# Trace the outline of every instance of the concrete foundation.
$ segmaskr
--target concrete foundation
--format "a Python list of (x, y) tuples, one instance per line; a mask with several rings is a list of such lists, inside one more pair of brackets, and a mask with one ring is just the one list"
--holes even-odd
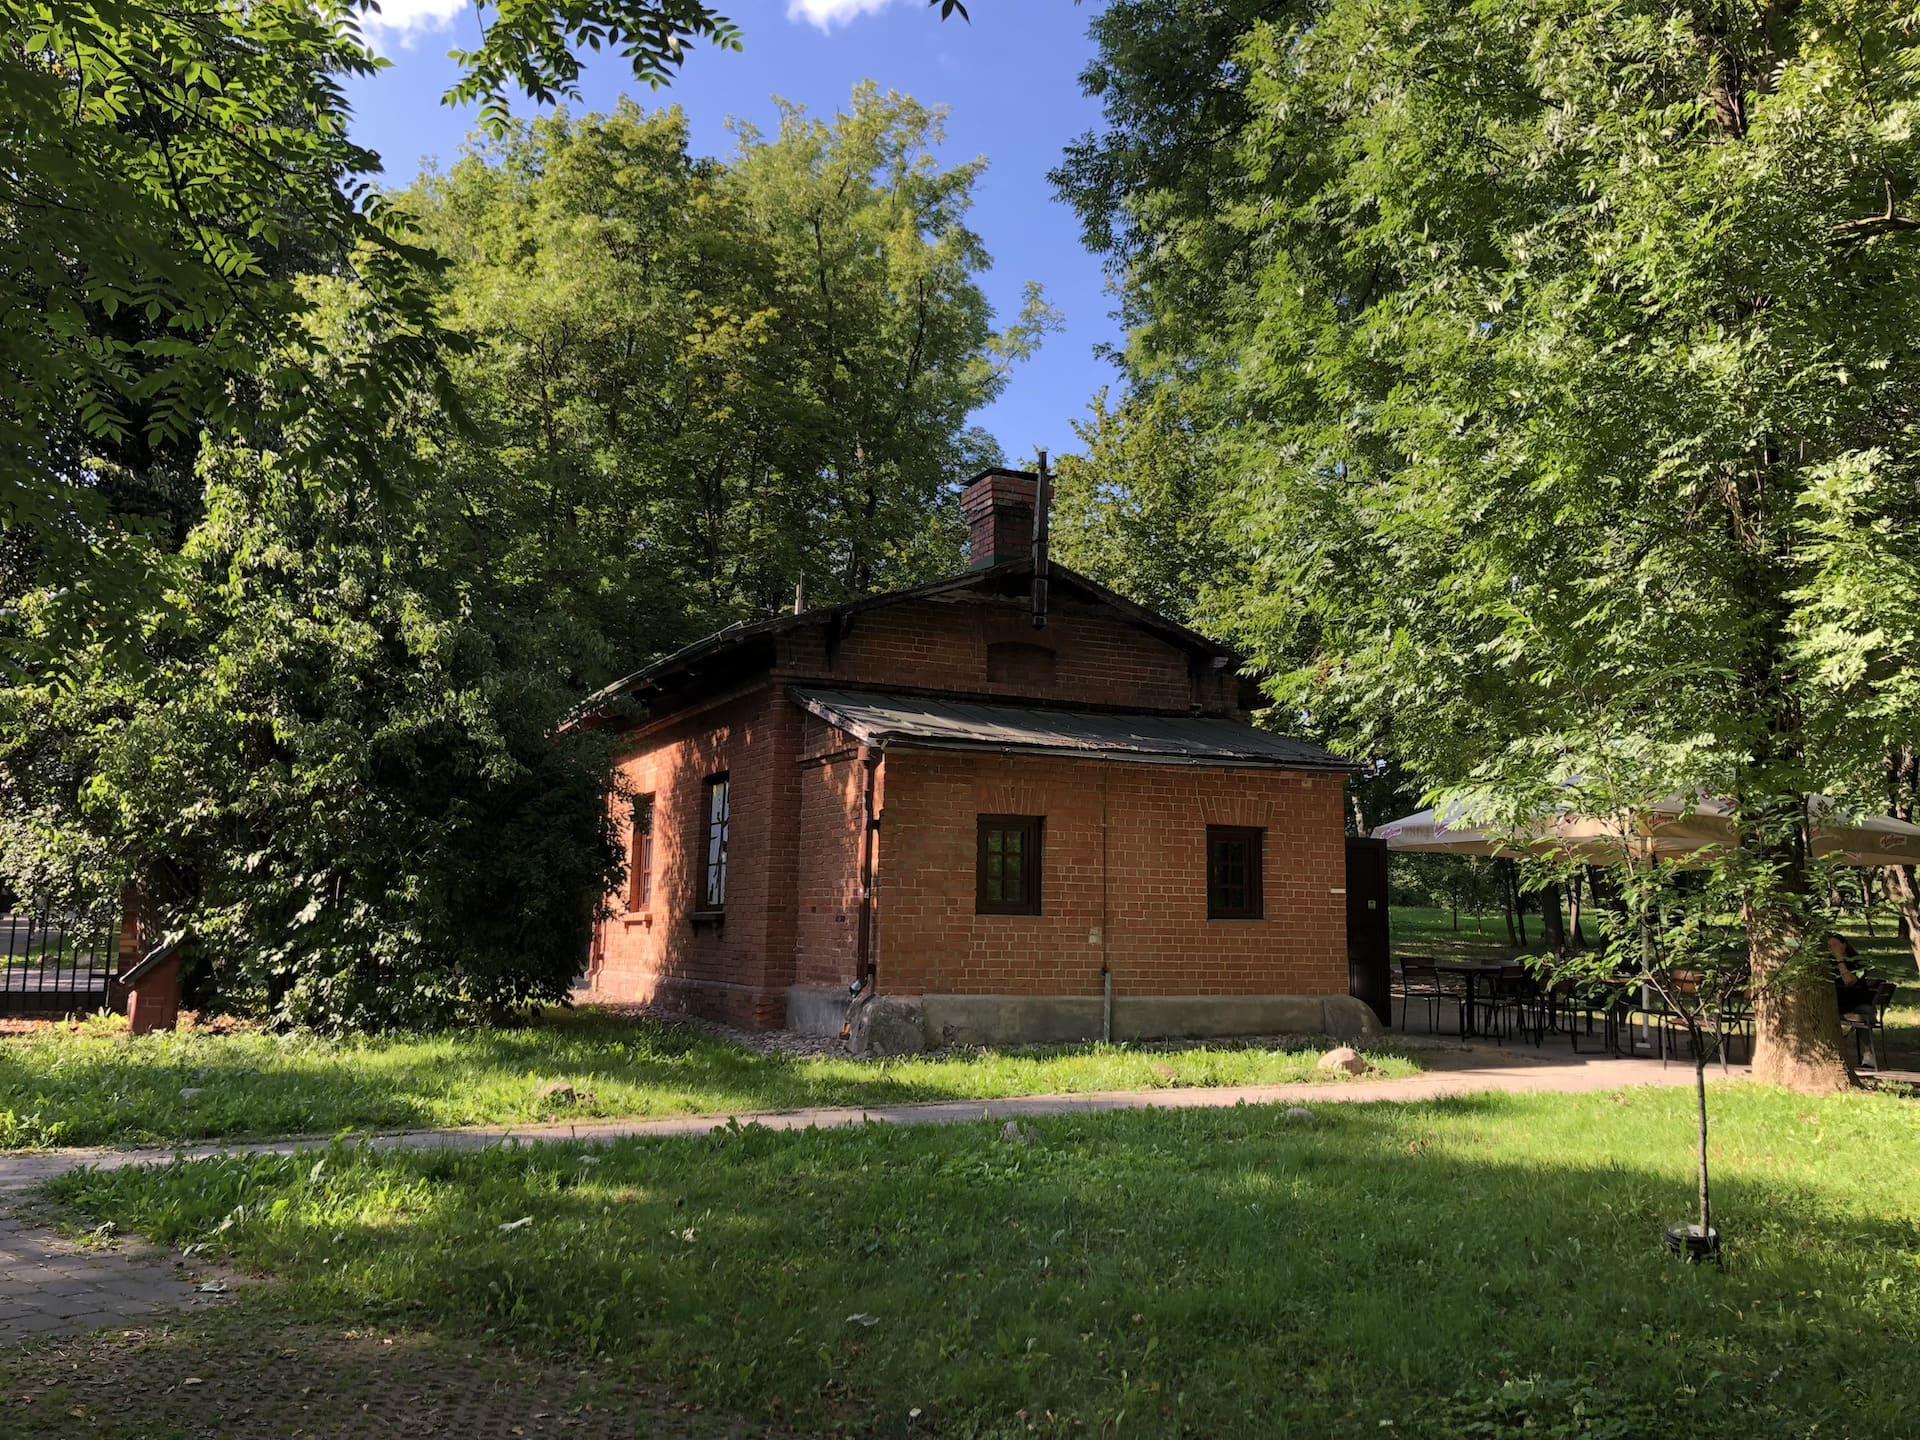
[(792, 986), (787, 989), (786, 1029), (797, 1034), (829, 1036), (838, 1036), (847, 1020), (851, 996), (845, 988), (836, 987)]
[[(1323, 1034), (1348, 1042), (1370, 1039), (1382, 1033), (1377, 1017), (1365, 1003), (1346, 995), (1214, 995), (1206, 996), (1117, 996), (1112, 1004), (1114, 1040), (1200, 1039), (1269, 1034)], [(924, 1016), (927, 1045), (1017, 1045), (1070, 1043), (1101, 1038), (1104, 1004), (1100, 996), (927, 995), (917, 998)], [(788, 991), (788, 1028), (802, 1033), (837, 1035), (847, 1014), (847, 995), (836, 989), (794, 987)]]

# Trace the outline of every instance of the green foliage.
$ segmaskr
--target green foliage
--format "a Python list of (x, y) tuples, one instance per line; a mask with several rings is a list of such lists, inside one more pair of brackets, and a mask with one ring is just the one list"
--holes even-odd
[(1177, 412), (1172, 391), (1162, 389), (1111, 405), (1105, 392), (1095, 398), (1090, 419), (1074, 423), (1083, 452), (1059, 457), (1054, 495), (1052, 542), (1056, 558), (1133, 600), (1186, 623), (1206, 623), (1205, 598), (1231, 574), (1231, 553), (1214, 539), (1209, 522), (1212, 465), (1203, 436)]
[(678, 111), (648, 116), (625, 102), (612, 114), (541, 119), (473, 152), (445, 175), (425, 177), (406, 199), (424, 230), (452, 260), (447, 321), (471, 342), (456, 369), (481, 433), (450, 440), (447, 460), (486, 495), (513, 495), (526, 562), (544, 564), (633, 659), (735, 619), (790, 603), (796, 582), (822, 603), (959, 569), (960, 524), (949, 492), (954, 477), (998, 458), (991, 439), (967, 423), (1052, 320), (1040, 299), (998, 335), (976, 277), (990, 261), (965, 222), (979, 163), (943, 170), (931, 159), (941, 117), (910, 99), (863, 86), (847, 112), (825, 122), (789, 108), (774, 137), (743, 129), (727, 162), (692, 158)]
[[(264, 405), (283, 429), (271, 439), (293, 465), (350, 455), (374, 464), (362, 442), (406, 393), (441, 380), (441, 349), (426, 276), (432, 261), (373, 181), (379, 157), (349, 141), (342, 79), (370, 75), (383, 65), (363, 43), (357, 22), (372, 0), (195, 0), (169, 7), (138, 0), (5, 0), (0, 15), (0, 421), (0, 599), (52, 577), (59, 585), (63, 635), (89, 631), (131, 640), (154, 601), (165, 559), (198, 513), (191, 469), (202, 439), (255, 441), (251, 419)], [(737, 48), (739, 30), (699, 0), (502, 0), (446, 99), (479, 101), (487, 126), (505, 132), (509, 86), (542, 101), (573, 93), (585, 50), (616, 50), (643, 81), (665, 83), (694, 39)], [(320, 387), (311, 368), (285, 364), (286, 340), (307, 310), (297, 278), (307, 272), (351, 278), (377, 315), (378, 344), (363, 346)], [(955, 0), (930, 0), (945, 18), (966, 12)]]
[[(585, 693), (689, 636), (787, 603), (798, 580), (826, 600), (959, 568), (951, 479), (993, 453), (967, 421), (1052, 320), (1041, 300), (997, 335), (975, 278), (988, 258), (963, 221), (978, 165), (943, 172), (929, 159), (939, 117), (908, 99), (865, 90), (830, 124), (790, 111), (777, 138), (746, 135), (729, 164), (691, 158), (679, 116), (555, 117), (511, 131), (381, 212), (445, 252), (427, 329), (392, 313), (391, 296), (365, 279), (291, 278), (274, 346), (257, 373), (299, 379), (248, 391), (244, 441), (222, 437), (218, 414), (173, 455), (176, 543), (159, 603), (128, 608), (133, 637), (113, 643), (70, 625), (70, 596), (42, 555), (15, 576), (12, 639), (59, 659), (57, 683), (20, 682), (0, 694), (0, 868), (27, 887), (96, 896), (137, 880), (161, 932), (190, 946), (192, 999), (327, 1028), (426, 1024), (561, 997), (587, 952), (589, 918), (618, 873), (606, 816), (604, 743), (564, 725)], [(341, 441), (330, 401), (377, 372), (389, 389)], [(388, 360), (395, 328), (437, 346), (410, 385)]]
[(1745, 1086), (1724, 1087), (1722, 1204), (1735, 1223), (1725, 1271), (1675, 1266), (1660, 1246), (1660, 1228), (1688, 1198), (1689, 1097), (1681, 1090), (1464, 1098), (1427, 1105), (1324, 1105), (1302, 1124), (1262, 1109), (1045, 1118), (1032, 1144), (1008, 1144), (996, 1124), (779, 1134), (743, 1127), (695, 1140), (424, 1155), (354, 1151), (73, 1174), (56, 1184), (59, 1199), (170, 1244), (204, 1243), (276, 1278), (251, 1300), (326, 1324), (368, 1316), (575, 1354), (589, 1352), (756, 1426), (994, 1436), (1049, 1434), (1380, 1437), (1549, 1436), (1597, 1440), (1670, 1433), (1895, 1440), (1911, 1433), (1911, 1344), (1920, 1338), (1920, 1278), (1912, 1264), (1920, 1206), (1908, 1163), (1920, 1131), (1912, 1105), (1887, 1096), (1811, 1101)]
[[(265, 389), (283, 413), (307, 412), (302, 436), (324, 451), (354, 448), (367, 420), (434, 371), (430, 313), (417, 250), (385, 201), (365, 183), (377, 159), (348, 140), (340, 80), (376, 69), (345, 5), (294, 0), (160, 7), (117, 0), (11, 0), (0, 20), (0, 316), (0, 503), (15, 565), (59, 577), (61, 606), (86, 627), (133, 631), (152, 598), (139, 584), (151, 556), (122, 534), (116, 516), (153, 514), (143, 490), (188, 476), (201, 436), (241, 432)], [(269, 363), (307, 308), (295, 276), (304, 269), (356, 274), (378, 312), (380, 340), (322, 391), (306, 370)], [(8, 576), (8, 597), (24, 582)]]
[(274, 454), (218, 450), (203, 457), (207, 515), (187, 539), (167, 608), (136, 659), (98, 648), (59, 686), (20, 686), (3, 693), (0, 761), (19, 806), (0, 849), (9, 867), (71, 856), (74, 887), (108, 892), (137, 877), (162, 930), (187, 945), (199, 996), (295, 1022), (339, 1027), (419, 1023), (562, 996), (583, 955), (590, 917), (618, 864), (604, 812), (604, 757), (591, 738), (551, 733), (573, 699), (559, 672), (561, 634), (496, 581), (490, 554), (436, 493), (386, 504), (354, 469), (293, 471)]
[(1395, 906), (1436, 907), (1473, 915), (1499, 912), (1502, 905), (1502, 889), (1494, 862), (1484, 858), (1433, 854), (1401, 853), (1390, 856), (1390, 875)]
[[(542, 104), (576, 96), (583, 65), (580, 49), (618, 51), (637, 79), (657, 88), (667, 84), (683, 64), (688, 44), (703, 41), (719, 49), (741, 49), (743, 31), (704, 0), (490, 0), (496, 18), (483, 24), (483, 39), (476, 50), (453, 52), (465, 73), (444, 97), (449, 104), (479, 102), (482, 127), (491, 135), (505, 135), (511, 127), (509, 89), (515, 87)], [(926, 0), (944, 19), (969, 17), (963, 0)]]

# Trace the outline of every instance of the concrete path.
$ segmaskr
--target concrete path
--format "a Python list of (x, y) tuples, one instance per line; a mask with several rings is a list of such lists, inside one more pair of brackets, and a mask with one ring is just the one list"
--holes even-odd
[(0, 1345), (136, 1322), (155, 1315), (219, 1303), (230, 1291), (233, 1280), (218, 1271), (190, 1267), (184, 1259), (143, 1241), (119, 1241), (103, 1237), (85, 1246), (11, 1215), (0, 1214)]
[[(624, 1139), (704, 1135), (737, 1122), (780, 1131), (833, 1128), (863, 1124), (934, 1125), (1133, 1110), (1230, 1108), (1234, 1106), (1416, 1101), (1479, 1093), (1577, 1093), (1631, 1086), (1691, 1084), (1689, 1065), (1605, 1055), (1453, 1047), (1421, 1052), (1424, 1074), (1398, 1079), (1037, 1095), (985, 1100), (965, 1100), (591, 1121), (569, 1121), (394, 1132), (363, 1137), (374, 1149), (467, 1150), (548, 1143), (604, 1143)], [(0, 1156), (0, 1196), (32, 1189), (75, 1168), (114, 1169), (228, 1155), (285, 1155), (325, 1148), (334, 1137), (313, 1135), (254, 1142), (220, 1142), (134, 1149), (78, 1148)], [(1745, 1067), (1733, 1067), (1735, 1078), (1747, 1075)]]

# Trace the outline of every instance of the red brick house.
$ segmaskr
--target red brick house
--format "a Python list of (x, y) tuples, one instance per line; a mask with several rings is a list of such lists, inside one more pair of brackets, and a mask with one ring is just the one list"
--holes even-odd
[(991, 470), (963, 493), (975, 565), (966, 575), (896, 593), (729, 628), (654, 663), (604, 693), (637, 702), (639, 718), (623, 722), (613, 803), (629, 841), (629, 879), (596, 931), (587, 982), (592, 999), (653, 1001), (745, 1025), (838, 1032), (856, 980), (934, 1043), (1290, 1031), (1365, 1032), (1370, 1012), (1348, 996), (1343, 763), (1319, 748), (1250, 727), (1237, 658), (1216, 644), (1041, 558), (1036, 586), (1033, 475)]

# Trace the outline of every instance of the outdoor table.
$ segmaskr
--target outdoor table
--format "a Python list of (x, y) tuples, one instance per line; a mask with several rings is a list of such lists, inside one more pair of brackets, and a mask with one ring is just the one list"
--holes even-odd
[(1403, 965), (1408, 959), (1417, 965), (1434, 971), (1439, 974), (1458, 977), (1463, 981), (1464, 999), (1461, 1005), (1460, 1032), (1462, 1038), (1475, 1038), (1479, 1033), (1474, 1017), (1478, 996), (1479, 981), (1483, 977), (1497, 977), (1507, 966), (1499, 962), (1430, 960), (1420, 957), (1401, 957)]
[(1461, 1013), (1461, 1033), (1464, 1038), (1474, 1038), (1480, 1034), (1475, 1018), (1479, 984), (1482, 977), (1497, 977), (1506, 966), (1496, 962), (1450, 961), (1435, 963), (1433, 967), (1440, 974), (1457, 976), (1463, 981), (1465, 998)]

